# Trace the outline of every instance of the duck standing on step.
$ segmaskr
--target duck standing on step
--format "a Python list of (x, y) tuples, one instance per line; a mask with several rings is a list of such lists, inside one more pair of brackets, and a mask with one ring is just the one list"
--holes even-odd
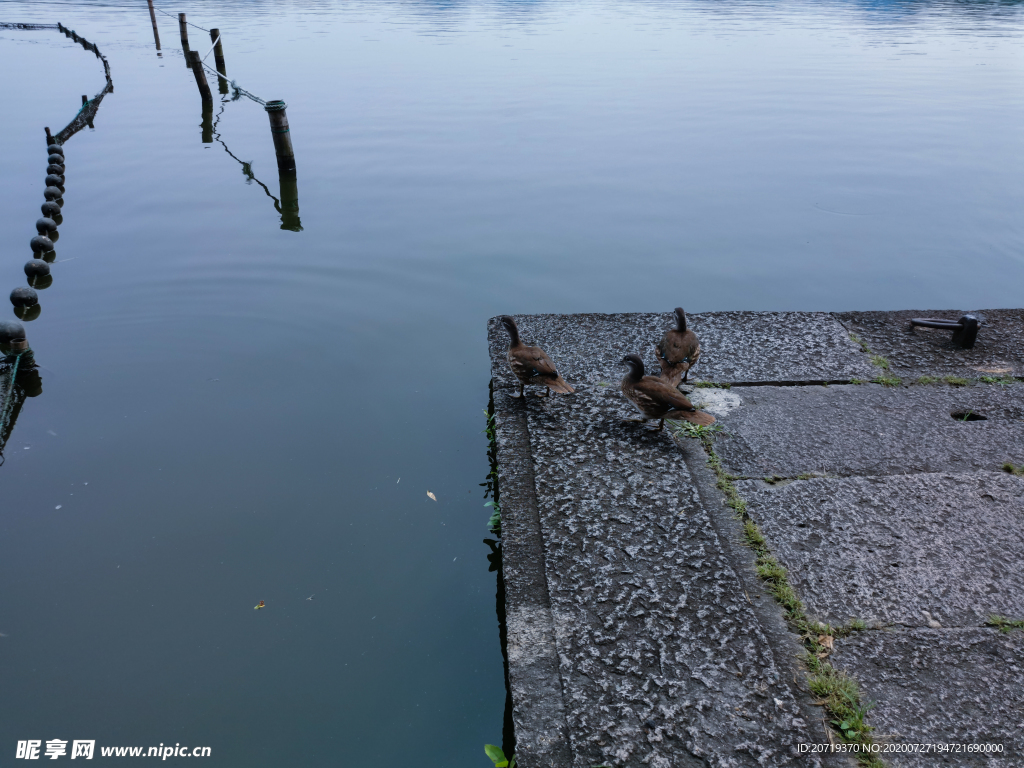
[(688, 398), (661, 378), (645, 374), (643, 362), (637, 354), (627, 354), (621, 362), (629, 367), (629, 371), (623, 379), (621, 385), (622, 390), (626, 397), (633, 402), (643, 415), (642, 421), (649, 419), (660, 419), (657, 431), (662, 430), (665, 419), (685, 421), (693, 424), (706, 426), (715, 422), (715, 418), (709, 414), (696, 409)]
[(518, 328), (513, 317), (501, 315), (500, 320), (510, 335), (510, 343), (507, 354), (510, 368), (520, 383), (519, 397), (523, 397), (526, 384), (533, 384), (546, 386), (548, 390), (565, 394), (573, 393), (575, 391), (558, 373), (552, 360), (542, 349), (525, 345), (520, 338)]
[(697, 363), (701, 351), (699, 341), (695, 333), (687, 328), (685, 314), (682, 308), (677, 307), (674, 311), (676, 317), (677, 327), (666, 332), (656, 347), (657, 358), (662, 370), (661, 378), (672, 387), (677, 387), (682, 383), (686, 383), (689, 370)]

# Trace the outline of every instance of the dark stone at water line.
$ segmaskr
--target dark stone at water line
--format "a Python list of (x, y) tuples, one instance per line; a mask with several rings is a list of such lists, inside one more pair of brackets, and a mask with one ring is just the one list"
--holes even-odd
[(10, 300), (15, 307), (30, 307), (38, 304), (38, 296), (35, 290), (27, 287), (19, 287), (11, 291)]
[(44, 253), (53, 250), (54, 246), (52, 240), (49, 238), (41, 235), (37, 235), (30, 240), (30, 247), (34, 253)]
[(24, 271), (27, 277), (32, 278), (43, 277), (50, 274), (50, 266), (44, 260), (34, 259), (27, 262), (24, 267)]
[(10, 321), (0, 320), (0, 343), (5, 344), (9, 343), (13, 341), (25, 339), (25, 328), (21, 323), (14, 321)]

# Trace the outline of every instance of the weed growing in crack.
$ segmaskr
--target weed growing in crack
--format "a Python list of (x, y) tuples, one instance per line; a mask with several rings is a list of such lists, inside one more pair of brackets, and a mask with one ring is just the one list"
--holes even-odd
[(1019, 467), (1009, 462), (1002, 464), (1002, 469), (1007, 472), (1016, 476), (1024, 476), (1024, 465), (1019, 466)]
[(919, 377), (916, 381), (917, 384), (926, 385), (935, 383), (939, 380), (935, 377), (927, 375)]
[(1016, 383), (1016, 379), (1012, 377), (1003, 377), (983, 376), (978, 379), (979, 382), (986, 384), (998, 385), (1004, 387)]
[(944, 382), (952, 386), (959, 387), (969, 386), (970, 382), (967, 378), (952, 376), (946, 376), (942, 378)]
[(1014, 620), (992, 613), (986, 621), (986, 625), (997, 628), (1004, 633), (1008, 633), (1014, 630), (1020, 630), (1024, 631), (1024, 620)]
[(880, 375), (871, 380), (874, 383), (880, 384), (887, 387), (894, 387), (899, 386), (902, 382), (901, 378), (893, 377), (888, 377)]
[(871, 351), (867, 344), (860, 339), (856, 334), (850, 333), (850, 338), (854, 343), (858, 344), (863, 352), (867, 354), (871, 354)]
[[(801, 601), (789, 581), (787, 571), (772, 553), (763, 532), (749, 514), (746, 503), (736, 489), (734, 482), (738, 477), (727, 472), (713, 448), (715, 425), (704, 427), (683, 423), (674, 428), (673, 435), (678, 438), (689, 437), (699, 439), (707, 455), (707, 463), (717, 478), (716, 486), (725, 494), (727, 504), (742, 522), (744, 539), (754, 554), (757, 574), (784, 611), (786, 619), (794, 630), (798, 632), (805, 648), (804, 659), (809, 672), (808, 686), (830, 716), (832, 726), (844, 742), (866, 746), (873, 744), (872, 728), (865, 720), (873, 704), (862, 704), (863, 697), (856, 680), (830, 664), (826, 659), (832, 650), (833, 639), (866, 629), (865, 622), (855, 619), (837, 629), (810, 620)], [(857, 754), (858, 763), (866, 768), (885, 768), (884, 764), (868, 750)], [(801, 479), (815, 476), (806, 474)]]
[(889, 362), (885, 357), (875, 354), (871, 354), (870, 357), (871, 362), (876, 366), (886, 371), (890, 370), (890, 366)]

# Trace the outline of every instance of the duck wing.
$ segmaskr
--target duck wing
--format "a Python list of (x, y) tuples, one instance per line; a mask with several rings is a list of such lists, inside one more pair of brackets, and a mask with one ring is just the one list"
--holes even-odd
[(551, 358), (539, 347), (524, 347), (509, 351), (509, 358), (514, 371), (519, 379), (525, 383), (543, 383), (556, 392), (565, 393), (571, 393), (575, 390), (559, 375)]

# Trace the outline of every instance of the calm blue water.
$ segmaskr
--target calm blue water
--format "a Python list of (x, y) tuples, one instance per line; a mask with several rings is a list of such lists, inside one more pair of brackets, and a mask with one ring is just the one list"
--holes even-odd
[[(482, 744), (500, 743), (505, 693), (481, 487), (488, 469), (482, 410), (487, 406), (486, 318), (506, 312), (774, 309), (820, 310), (1020, 306), (1024, 263), (1023, 8), (1018, 2), (190, 2), (158, 6), (223, 32), (228, 74), (263, 99), (286, 99), (296, 152), (301, 232), (283, 230), (273, 202), (223, 145), (278, 196), (277, 173), (266, 114), (247, 99), (216, 106), (218, 142), (204, 144), (199, 95), (180, 53), (176, 20), (161, 15), (162, 56), (156, 53), (146, 3), (6, 1), (0, 4), (0, 21), (63, 23), (98, 44), (110, 60), (115, 85), (94, 124), (66, 145), (67, 187), (53, 286), (41, 293), (42, 315), (28, 326), (44, 386), (19, 415), (0, 476), (0, 765), (12, 761), (17, 739), (96, 739), (98, 745), (206, 744), (214, 753), (206, 765), (488, 766)], [(45, 174), (44, 124), (57, 131), (104, 82), (97, 60), (55, 32), (0, 31), (5, 106), (0, 179), (0, 294), (22, 284)], [(209, 39), (193, 28), (193, 46), (205, 53)]]

